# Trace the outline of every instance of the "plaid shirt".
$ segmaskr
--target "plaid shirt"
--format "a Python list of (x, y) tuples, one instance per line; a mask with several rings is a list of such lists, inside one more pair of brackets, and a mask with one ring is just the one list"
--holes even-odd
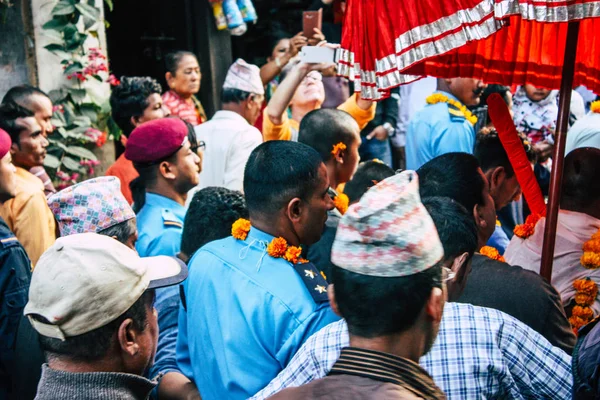
[[(436, 383), (446, 394), (449, 399), (473, 399), (496, 398), (525, 399), (570, 399), (572, 387), (571, 357), (559, 348), (553, 346), (543, 337), (519, 321), (499, 311), (460, 303), (448, 303), (445, 308), (438, 337), (431, 351), (420, 360), (420, 364), (430, 373)], [(326, 376), (338, 358), (343, 347), (350, 346), (346, 321), (342, 320), (327, 326), (308, 339), (284, 370), (265, 388), (251, 399), (265, 399), (287, 387), (295, 387)]]

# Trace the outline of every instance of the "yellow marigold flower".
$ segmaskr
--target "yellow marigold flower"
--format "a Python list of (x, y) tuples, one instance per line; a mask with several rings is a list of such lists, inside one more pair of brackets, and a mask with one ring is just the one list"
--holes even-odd
[[(597, 284), (593, 280), (589, 278), (581, 279), (573, 281), (573, 287), (578, 293), (585, 294), (589, 295), (595, 298), (598, 293), (598, 288)], [(576, 303), (580, 304), (579, 302)]]
[(339, 193), (333, 200), (335, 206), (342, 215), (345, 214), (349, 206), (349, 200), (348, 196), (343, 193)]
[(580, 260), (581, 264), (586, 268), (591, 269), (596, 269), (600, 267), (600, 255), (599, 253), (589, 252), (584, 252)]
[(527, 217), (525, 224), (517, 225), (514, 230), (514, 234), (520, 238), (525, 239), (531, 236), (535, 233), (535, 227), (537, 223), (541, 217), (540, 215), (534, 215), (532, 214)]
[(572, 312), (572, 316), (581, 318), (589, 322), (593, 317), (593, 310), (589, 307), (576, 305), (575, 307), (574, 305)]
[(599, 101), (595, 101), (591, 103), (590, 110), (595, 113), (600, 113), (600, 99)]
[(589, 252), (600, 253), (600, 240), (598, 239), (592, 239), (586, 242), (585, 241), (583, 248), (584, 252)]
[(480, 250), (480, 254), (486, 256), (491, 259), (500, 261), (505, 262), (505, 260), (503, 256), (499, 254), (498, 250), (496, 248), (489, 246), (483, 246)]
[(340, 152), (346, 150), (347, 146), (342, 142), (340, 142), (333, 146), (331, 153), (335, 158)]
[(244, 240), (246, 239), (251, 226), (249, 221), (245, 219), (241, 218), (240, 218), (232, 225), (232, 229), (231, 233), (233, 237), (239, 240)]
[(269, 255), (275, 258), (279, 258), (284, 256), (286, 254), (287, 246), (287, 242), (284, 238), (278, 237), (279, 238), (274, 238), (268, 246), (267, 251)]
[(284, 256), (284, 259), (294, 264), (298, 263), (302, 251), (300, 247), (293, 246), (289, 246), (286, 251)]

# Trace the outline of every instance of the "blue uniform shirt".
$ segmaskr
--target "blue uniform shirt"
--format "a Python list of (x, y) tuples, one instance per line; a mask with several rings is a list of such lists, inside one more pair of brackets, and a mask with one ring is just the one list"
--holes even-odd
[[(463, 152), (472, 154), (474, 150), (475, 140), (474, 126), (467, 120), (461, 111), (445, 103), (438, 103), (432, 105), (428, 105), (416, 114), (409, 124), (406, 136), (406, 157), (408, 170), (416, 170), (424, 164), (436, 157), (451, 152)], [(441, 93), (449, 98), (458, 101), (455, 97), (448, 93)]]
[(510, 242), (510, 240), (505, 232), (500, 225), (496, 225), (493, 235), (490, 238), (487, 243), (487, 245), (495, 248), (499, 251), (500, 255), (503, 255), (507, 247)]
[[(186, 212), (186, 208), (173, 200), (157, 194), (146, 193), (146, 202), (137, 215), (138, 239), (136, 249), (141, 257), (146, 257), (162, 255), (175, 257), (180, 250), (184, 219)], [(147, 375), (152, 378), (161, 372), (165, 373), (173, 371), (179, 371), (176, 361), (176, 344), (178, 331), (177, 324), (179, 305), (179, 285), (156, 289), (155, 307), (158, 313), (159, 336), (157, 351), (154, 364)]]
[(189, 264), (189, 276), (184, 285), (186, 309), (180, 308), (179, 325), (180, 329), (177, 345), (177, 359), (181, 371), (195, 382), (204, 400), (223, 399), (246, 399), (265, 387), (288, 363), (303, 343), (314, 333), (323, 327), (340, 319), (331, 310), (327, 301), (315, 301), (300, 275), (290, 263), (281, 258), (270, 257), (266, 252), (266, 246), (274, 237), (252, 227), (246, 240), (241, 241), (231, 237), (207, 244), (194, 255)]

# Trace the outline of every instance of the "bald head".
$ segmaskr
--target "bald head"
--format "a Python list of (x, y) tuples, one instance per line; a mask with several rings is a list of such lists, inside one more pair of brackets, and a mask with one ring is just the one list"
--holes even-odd
[(561, 209), (584, 213), (600, 219), (600, 149), (587, 147), (577, 149), (568, 154), (565, 160), (563, 184), (563, 191), (561, 201)]

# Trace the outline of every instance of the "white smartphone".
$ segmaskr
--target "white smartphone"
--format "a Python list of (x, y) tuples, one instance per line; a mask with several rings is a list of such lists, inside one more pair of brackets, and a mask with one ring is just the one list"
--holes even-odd
[(334, 63), (335, 53), (335, 49), (324, 47), (306, 46), (301, 49), (300, 56), (301, 61), (305, 63)]

